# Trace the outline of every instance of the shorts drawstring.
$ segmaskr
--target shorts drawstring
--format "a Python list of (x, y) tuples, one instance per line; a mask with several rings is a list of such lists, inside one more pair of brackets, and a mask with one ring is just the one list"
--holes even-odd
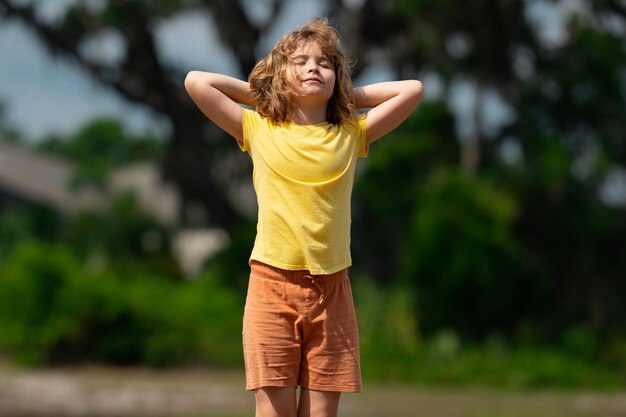
[(302, 275), (302, 278), (308, 279), (318, 290), (320, 294), (319, 301), (318, 299), (318, 304), (322, 304), (324, 300), (324, 292), (322, 286), (318, 283), (316, 278), (311, 275), (305, 274), (306, 275)]

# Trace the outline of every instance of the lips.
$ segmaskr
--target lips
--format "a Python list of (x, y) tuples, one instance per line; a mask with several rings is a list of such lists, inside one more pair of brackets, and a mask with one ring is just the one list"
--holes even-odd
[(305, 79), (304, 78), (303, 82), (312, 81), (319, 83), (321, 83), (321, 80), (318, 78), (314, 77), (310, 77)]

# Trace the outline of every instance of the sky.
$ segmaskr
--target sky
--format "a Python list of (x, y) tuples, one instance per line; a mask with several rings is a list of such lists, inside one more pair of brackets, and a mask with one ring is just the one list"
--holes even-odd
[(18, 130), (29, 141), (39, 140), (43, 135), (51, 133), (70, 133), (87, 120), (106, 115), (124, 120), (138, 130), (144, 130), (158, 119), (140, 106), (132, 106), (121, 100), (111, 91), (100, 86), (75, 66), (62, 59), (53, 59), (27, 28), (17, 21), (3, 21), (0, 25), (0, 55), (2, 59), (0, 66), (0, 101), (5, 104), (7, 122)]

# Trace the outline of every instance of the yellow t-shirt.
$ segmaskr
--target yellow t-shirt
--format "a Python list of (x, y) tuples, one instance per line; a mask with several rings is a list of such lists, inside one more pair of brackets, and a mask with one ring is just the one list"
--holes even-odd
[(350, 201), (357, 159), (367, 155), (368, 149), (365, 138), (366, 129), (365, 118), (360, 116), (354, 128), (343, 127), (325, 122), (313, 125), (299, 125), (291, 123), (277, 125), (254, 111), (243, 109), (243, 143), (239, 144), (243, 151), (248, 151), (253, 161), (253, 181), (259, 207), (256, 239), (250, 259), (288, 270), (308, 270), (313, 274), (330, 274), (351, 266), (350, 243), (351, 209)]

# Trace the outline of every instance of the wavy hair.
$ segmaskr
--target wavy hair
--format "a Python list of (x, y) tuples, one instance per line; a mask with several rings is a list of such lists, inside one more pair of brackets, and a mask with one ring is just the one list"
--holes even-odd
[(350, 126), (354, 124), (356, 115), (353, 90), (349, 66), (341, 47), (337, 30), (331, 26), (327, 18), (316, 18), (298, 29), (281, 37), (268, 55), (257, 62), (248, 79), (253, 99), (253, 105), (257, 112), (263, 116), (268, 117), (275, 123), (280, 124), (287, 122), (293, 117), (294, 107), (291, 97), (291, 91), (286, 79), (286, 70), (292, 65), (290, 57), (295, 50), (304, 42), (315, 42), (329, 59), (334, 67), (336, 78), (332, 96), (327, 104), (326, 117), (328, 122), (339, 125)]

